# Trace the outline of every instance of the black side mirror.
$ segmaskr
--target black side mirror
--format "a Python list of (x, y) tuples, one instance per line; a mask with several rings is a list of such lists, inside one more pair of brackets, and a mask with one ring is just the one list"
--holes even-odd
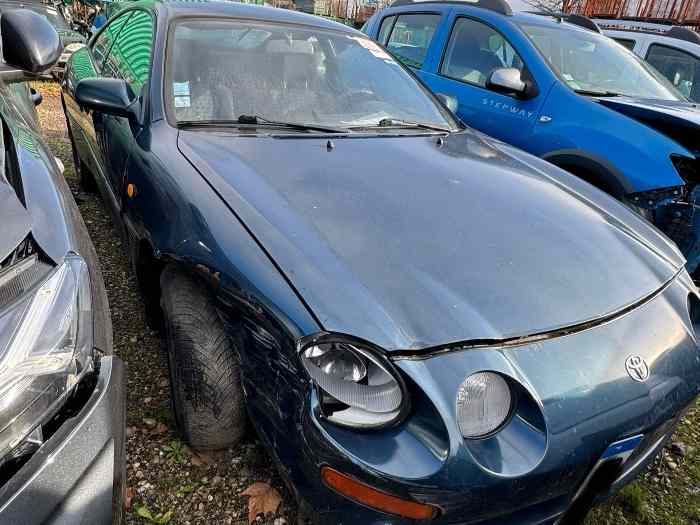
[(127, 82), (121, 79), (107, 78), (89, 78), (79, 81), (76, 87), (74, 96), (76, 101), (81, 108), (96, 111), (105, 114), (133, 119), (138, 119), (138, 104), (135, 95)]
[(443, 93), (437, 93), (436, 96), (452, 113), (456, 113), (458, 108), (458, 100), (454, 97), (450, 95)]
[(513, 68), (500, 68), (492, 71), (486, 83), (487, 88), (493, 91), (509, 95), (514, 95), (520, 98), (530, 98), (534, 96), (532, 83), (522, 79), (520, 70)]
[(62, 49), (60, 38), (54, 27), (50, 24), (46, 18), (35, 12), (25, 9), (13, 9), (1, 12), (0, 20), (0, 31), (4, 60), (7, 65), (31, 73), (40, 73), (50, 68), (59, 59)]

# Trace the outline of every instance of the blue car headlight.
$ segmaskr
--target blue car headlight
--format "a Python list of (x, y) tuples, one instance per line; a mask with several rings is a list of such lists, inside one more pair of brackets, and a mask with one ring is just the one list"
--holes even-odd
[(400, 421), (408, 409), (408, 396), (403, 380), (388, 360), (363, 344), (341, 338), (335, 339), (326, 336), (319, 338), (314, 338), (300, 349), (301, 362), (318, 391), (323, 416), (328, 420), (338, 425), (365, 429), (386, 427)]
[(53, 413), (88, 371), (93, 370), (93, 324), (89, 273), (83, 258), (70, 253), (44, 280), (0, 314), (0, 459), (22, 441)]

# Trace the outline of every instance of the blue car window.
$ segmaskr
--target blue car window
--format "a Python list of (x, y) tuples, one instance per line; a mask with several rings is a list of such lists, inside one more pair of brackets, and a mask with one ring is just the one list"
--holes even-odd
[(96, 71), (101, 72), (104, 61), (109, 53), (114, 42), (122, 28), (129, 19), (133, 12), (128, 12), (115, 18), (99, 35), (96, 39), (92, 47), (93, 58), (95, 63), (95, 67)]
[(515, 68), (522, 72), (524, 68), (523, 62), (513, 48), (502, 35), (490, 27), (475, 20), (464, 18), (458, 18), (453, 28), (440, 72), (444, 76), (484, 87), (493, 70), (501, 68)]
[(421, 68), (433, 37), (440, 20), (440, 15), (434, 14), (409, 14), (399, 16), (394, 24), (386, 46), (388, 50), (402, 62), (407, 65), (416, 68)]
[(150, 71), (154, 27), (152, 17), (146, 11), (138, 11), (134, 13), (116, 39), (106, 61), (102, 74), (109, 77), (125, 79), (135, 93), (139, 93), (147, 79)]
[(663, 75), (684, 95), (694, 101), (700, 101), (700, 89), (698, 86), (698, 80), (700, 77), (700, 59), (688, 53), (678, 49), (659, 44), (652, 44), (649, 49), (647, 56), (647, 61), (652, 65)]
[(396, 18), (395, 14), (394, 16), (389, 16), (383, 19), (381, 23), (378, 35), (378, 40), (381, 44), (386, 45), (389, 34)]

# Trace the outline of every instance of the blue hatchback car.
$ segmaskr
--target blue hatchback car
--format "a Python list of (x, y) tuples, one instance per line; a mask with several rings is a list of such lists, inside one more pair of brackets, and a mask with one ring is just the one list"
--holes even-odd
[(501, 0), (485, 0), (474, 2), (433, 2), (398, 0), (389, 8), (375, 14), (363, 29), (418, 75), (435, 92), (456, 98), (456, 113), (465, 123), (548, 161), (580, 177), (639, 211), (676, 242), (688, 260), (688, 270), (693, 274), (700, 261), (698, 238), (700, 215), (695, 212), (696, 185), (700, 180), (700, 110), (688, 102), (661, 74), (619, 44), (601, 34), (591, 20), (576, 15), (563, 18), (527, 13), (515, 13)]

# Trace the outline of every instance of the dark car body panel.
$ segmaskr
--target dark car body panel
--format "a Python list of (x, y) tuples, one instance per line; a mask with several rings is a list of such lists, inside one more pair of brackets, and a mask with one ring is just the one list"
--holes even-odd
[[(400, 136), (341, 136), (267, 130), (246, 136), (231, 129), (180, 131), (166, 120), (163, 97), (165, 41), (169, 22), (182, 16), (225, 17), (299, 23), (355, 34), (349, 28), (297, 13), (232, 3), (140, 2), (126, 9), (147, 9), (156, 25), (149, 79), (139, 97), (143, 120), (109, 117), (80, 107), (74, 97), (78, 81), (98, 74), (89, 48), (76, 52), (67, 66), (63, 95), (79, 158), (91, 167), (101, 193), (127, 243), (141, 282), (158, 282), (158, 269), (169, 263), (198, 276), (215, 298), (222, 319), (238, 346), (246, 404), (256, 428), (303, 509), (311, 509), (318, 523), (404, 524), (412, 522), (353, 503), (323, 485), (318, 470), (325, 464), (396, 496), (439, 504), (443, 514), (434, 523), (551, 524), (566, 510), (592, 465), (609, 444), (635, 433), (661, 429), (697, 396), (700, 358), (687, 309), (688, 296), (695, 292), (676, 246), (650, 224), (601, 191), (546, 162), (472, 130), (441, 137), (431, 132)], [(343, 331), (379, 346), (408, 384), (412, 406), (409, 416), (394, 427), (372, 433), (335, 427), (318, 414), (318, 400), (298, 357), (300, 338), (326, 330)], [(455, 385), (472, 370), (495, 369), (519, 382), (544, 412), (544, 432), (534, 433), (520, 423), (483, 447), (463, 439), (455, 422)], [(653, 370), (648, 382), (639, 386), (625, 372), (625, 357), (634, 351), (644, 355)], [(567, 329), (509, 345), (500, 338), (559, 328), (577, 322), (576, 334), (564, 335)], [(525, 445), (520, 458), (501, 438)], [(581, 433), (566, 424), (567, 411)]]

